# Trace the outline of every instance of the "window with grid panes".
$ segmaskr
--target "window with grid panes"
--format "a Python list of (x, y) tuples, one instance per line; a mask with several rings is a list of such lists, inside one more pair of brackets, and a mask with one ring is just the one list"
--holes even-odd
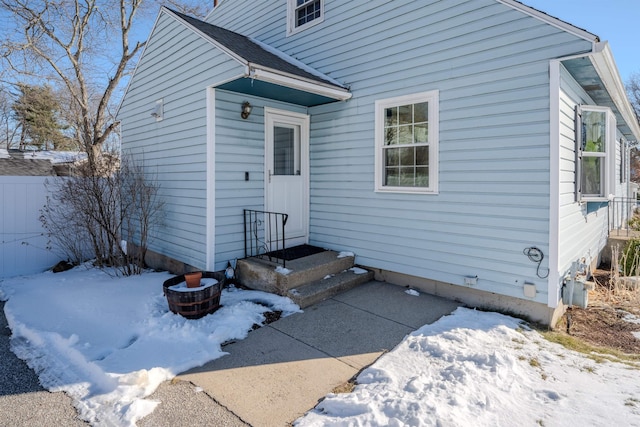
[(376, 191), (413, 192), (433, 192), (437, 191), (438, 100), (438, 91), (424, 93), (377, 101), (376, 106)]
[(615, 192), (614, 184), (615, 168), (615, 150), (616, 118), (608, 107), (582, 105), (576, 107), (576, 123), (577, 161), (576, 180), (577, 200), (582, 201), (607, 201), (609, 194)]
[(293, 34), (306, 28), (319, 23), (324, 19), (324, 0), (288, 0), (288, 33)]

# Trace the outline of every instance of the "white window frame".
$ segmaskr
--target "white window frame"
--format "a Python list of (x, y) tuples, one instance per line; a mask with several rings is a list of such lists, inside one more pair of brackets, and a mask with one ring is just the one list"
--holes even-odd
[[(300, 8), (305, 6), (297, 6), (296, 0), (287, 0), (287, 36), (295, 34), (302, 31), (319, 24), (324, 21), (324, 0), (320, 0), (320, 16), (302, 25), (297, 26), (297, 15), (296, 11)], [(316, 0), (308, 0), (308, 2), (312, 2)]]
[[(375, 192), (438, 194), (438, 169), (439, 135), (439, 90), (425, 92), (380, 100), (375, 101)], [(405, 187), (384, 185), (385, 169), (385, 134), (384, 130), (385, 120), (385, 109), (424, 102), (428, 102), (428, 140), (429, 154), (428, 169), (429, 185), (425, 187)], [(404, 147), (401, 144), (398, 148)]]
[(620, 148), (620, 183), (623, 184), (627, 183), (628, 179), (627, 171), (629, 170), (628, 163), (628, 155), (627, 144), (623, 138), (620, 138), (617, 140)]
[[(590, 105), (578, 105), (576, 108), (576, 188), (577, 200), (581, 202), (603, 202), (608, 200), (610, 194), (615, 194), (616, 176), (616, 154), (618, 143), (616, 136), (616, 120), (614, 115), (610, 108), (606, 107)], [(585, 150), (585, 142), (583, 142), (582, 118), (585, 111), (589, 111), (605, 113), (605, 147), (603, 152), (596, 152)], [(603, 159), (603, 170), (601, 173), (601, 179), (605, 181), (601, 186), (601, 194), (591, 194), (583, 192), (582, 171), (582, 161), (583, 157), (599, 157)]]

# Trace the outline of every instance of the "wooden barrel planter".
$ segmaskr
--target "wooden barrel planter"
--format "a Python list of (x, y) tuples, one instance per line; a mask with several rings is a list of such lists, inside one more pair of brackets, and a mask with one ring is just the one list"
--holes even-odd
[[(197, 319), (214, 312), (220, 307), (220, 300), (221, 292), (225, 278), (223, 273), (215, 272), (202, 272), (203, 286), (196, 288), (192, 288), (180, 287), (180, 290), (170, 289), (174, 286), (185, 282), (185, 275), (179, 275), (167, 280), (163, 284), (163, 290), (168, 302), (169, 308), (173, 313), (181, 315), (188, 319)], [(207, 285), (206, 279), (215, 279), (217, 283)]]

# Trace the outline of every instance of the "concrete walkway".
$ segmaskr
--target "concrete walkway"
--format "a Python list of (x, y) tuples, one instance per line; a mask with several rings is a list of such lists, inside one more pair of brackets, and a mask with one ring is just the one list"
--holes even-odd
[(405, 288), (379, 282), (370, 282), (345, 293), (334, 297), (250, 333), (247, 339), (226, 345), (223, 349), (231, 354), (180, 375), (177, 380), (188, 381), (201, 388), (217, 402), (245, 422), (255, 427), (286, 426), (312, 408), (327, 394), (346, 383), (385, 352), (391, 350), (409, 333), (425, 324), (433, 322), (456, 309), (458, 304), (449, 300), (423, 294), (417, 297), (406, 294)]

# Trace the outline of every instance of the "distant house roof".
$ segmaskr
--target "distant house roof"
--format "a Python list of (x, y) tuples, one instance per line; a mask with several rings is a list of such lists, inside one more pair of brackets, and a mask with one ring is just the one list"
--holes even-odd
[(0, 176), (64, 176), (69, 175), (70, 170), (75, 161), (82, 158), (82, 154), (67, 152), (51, 152), (47, 151), (39, 152), (28, 152), (12, 149), (8, 150), (2, 149), (0, 152)]
[(55, 176), (56, 174), (54, 170), (53, 165), (49, 160), (35, 159), (26, 159), (2, 158), (0, 161), (0, 175), (5, 176)]
[[(265, 96), (260, 90), (269, 90), (266, 87), (254, 84), (255, 82), (276, 85), (298, 91), (308, 92), (315, 97), (300, 97), (309, 105), (317, 105), (338, 100), (345, 100), (350, 98), (351, 94), (345, 85), (286, 54), (264, 43), (246, 36), (208, 23), (164, 7), (162, 10), (185, 24), (204, 38), (238, 62), (246, 67), (247, 73), (244, 79), (238, 79), (221, 87), (225, 89), (255, 94), (259, 96)], [(256, 90), (250, 90), (250, 86), (256, 86)], [(250, 80), (249, 84), (241, 80)]]

